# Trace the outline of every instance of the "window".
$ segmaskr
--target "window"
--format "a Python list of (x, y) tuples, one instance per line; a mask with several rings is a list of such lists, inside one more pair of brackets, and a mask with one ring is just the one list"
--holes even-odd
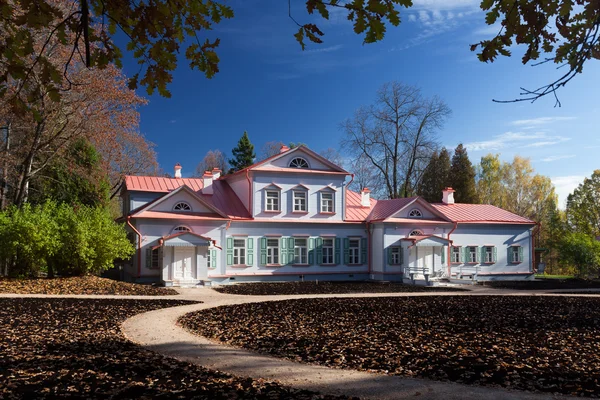
[(309, 168), (309, 164), (308, 163), (304, 158), (297, 157), (293, 159), (292, 159), (289, 165), (289, 167), (294, 168)]
[(178, 226), (173, 229), (173, 232), (177, 233), (182, 232), (191, 232), (191, 229), (185, 226)]
[(321, 193), (321, 212), (324, 213), (333, 213), (333, 198), (334, 194), (332, 193)]
[(475, 246), (468, 246), (467, 249), (468, 262), (471, 263), (477, 263), (477, 247)]
[(152, 249), (151, 256), (151, 267), (152, 269), (156, 269), (159, 268), (160, 252), (160, 248), (154, 248), (156, 249)]
[(520, 263), (524, 260), (522, 260), (523, 256), (523, 251), (521, 246), (511, 246), (510, 249), (510, 259), (512, 263)]
[(266, 211), (279, 211), (279, 191), (266, 191)]
[(307, 193), (304, 191), (295, 191), (293, 192), (293, 196), (294, 206), (293, 211), (298, 212), (306, 212), (307, 210), (307, 204), (306, 199)]
[(174, 205), (173, 210), (178, 211), (192, 211), (192, 209), (190, 205), (188, 203), (184, 202), (179, 202)]
[(414, 230), (410, 232), (409, 236), (422, 236), (423, 234), (423, 232), (419, 230)]
[(401, 248), (396, 246), (391, 248), (391, 257), (390, 264), (396, 265), (400, 265), (401, 263)]
[(211, 250), (210, 247), (207, 251), (206, 260), (208, 269), (209, 268), (211, 268)]
[(453, 246), (451, 249), (451, 263), (461, 263), (461, 247), (457, 246)]
[(322, 248), (322, 263), (325, 264), (334, 264), (334, 239), (332, 238), (325, 238), (327, 239), (323, 239)]
[(246, 263), (246, 240), (244, 239), (234, 239), (233, 258), (233, 264), (236, 265), (245, 265)]
[(278, 264), (280, 263), (279, 258), (279, 239), (267, 239), (267, 264), (274, 265)]
[(350, 239), (349, 242), (349, 264), (359, 264), (360, 262), (360, 257), (359, 259), (360, 253), (360, 240), (358, 239)]
[(417, 209), (414, 209), (409, 212), (409, 217), (421, 218), (422, 216), (422, 215), (421, 211)]
[(307, 259), (307, 239), (303, 239), (296, 238), (294, 241), (294, 264), (308, 264)]
[(483, 247), (483, 263), (493, 263), (495, 262), (494, 257), (494, 247), (492, 246), (487, 246)]

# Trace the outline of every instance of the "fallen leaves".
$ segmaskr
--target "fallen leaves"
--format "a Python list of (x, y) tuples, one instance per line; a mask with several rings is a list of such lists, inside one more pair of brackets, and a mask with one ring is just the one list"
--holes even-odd
[(0, 300), (0, 399), (46, 398), (99, 398), (122, 399), (136, 398), (217, 399), (335, 399), (344, 397), (322, 396), (312, 392), (285, 387), (273, 382), (235, 377), (162, 356), (127, 341), (120, 331), (120, 323), (135, 314), (160, 308), (189, 304), (190, 302), (174, 300), (71, 299), (37, 299), (27, 298), (11, 299), (5, 298)]
[(389, 282), (329, 281), (318, 282), (314, 281), (307, 281), (303, 282), (275, 282), (243, 283), (232, 285), (223, 285), (214, 289), (220, 293), (244, 295), (283, 295), (306, 294), (333, 294), (356, 293), (396, 293), (433, 292), (466, 291), (463, 289), (453, 287), (431, 286), (424, 286), (408, 285), (400, 283)]
[(140, 295), (157, 296), (176, 295), (179, 293), (173, 289), (130, 283), (92, 276), (86, 276), (82, 277), (55, 278), (51, 279), (42, 278), (34, 279), (0, 279), (0, 293), (31, 294), (72, 295)]
[(466, 384), (496, 385), (524, 390), (548, 392), (600, 398), (600, 299), (576, 297), (482, 296), (427, 296), (423, 297), (373, 298), (330, 298), (278, 301), (219, 307), (185, 315), (179, 322), (193, 332), (230, 344), (288, 359), (337, 367), (453, 381)]
[(542, 290), (565, 289), (591, 289), (596, 288), (600, 289), (600, 280), (570, 279), (537, 279), (533, 280), (511, 281), (496, 281), (482, 282), (483, 286), (502, 289), (531, 290)]

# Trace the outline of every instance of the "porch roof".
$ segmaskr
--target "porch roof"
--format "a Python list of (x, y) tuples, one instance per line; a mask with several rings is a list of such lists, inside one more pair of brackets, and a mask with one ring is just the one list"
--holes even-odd
[(420, 235), (418, 236), (413, 236), (401, 239), (401, 241), (412, 242), (408, 247), (419, 246), (417, 247), (424, 246), (428, 246), (441, 247), (446, 245), (451, 244), (451, 240), (434, 235)]
[(196, 234), (192, 232), (180, 232), (175, 234), (164, 237), (160, 240), (161, 245), (165, 246), (184, 247), (206, 246), (210, 246), (213, 242), (213, 240), (207, 237)]

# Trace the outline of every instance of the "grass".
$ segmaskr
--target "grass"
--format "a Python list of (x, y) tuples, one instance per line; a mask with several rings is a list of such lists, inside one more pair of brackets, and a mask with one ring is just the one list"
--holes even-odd
[(558, 275), (540, 274), (536, 274), (535, 277), (537, 279), (555, 279), (566, 280), (571, 279), (575, 279), (577, 278), (573, 275)]

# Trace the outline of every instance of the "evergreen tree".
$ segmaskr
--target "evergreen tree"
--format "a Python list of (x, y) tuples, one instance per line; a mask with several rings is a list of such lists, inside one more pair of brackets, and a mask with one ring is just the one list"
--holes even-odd
[(440, 202), (442, 197), (442, 190), (449, 185), (449, 180), (451, 164), (449, 154), (445, 147), (443, 148), (438, 155), (437, 151), (432, 154), (430, 161), (423, 174), (421, 182), (418, 189), (418, 195), (425, 199), (427, 201), (433, 203)]
[(229, 173), (232, 173), (240, 170), (252, 165), (256, 155), (254, 151), (254, 145), (250, 141), (246, 130), (243, 135), (238, 142), (237, 146), (232, 150), (233, 158), (228, 161), (231, 166)]
[(456, 202), (473, 204), (478, 203), (478, 198), (476, 188), (475, 178), (476, 174), (475, 169), (468, 157), (467, 150), (460, 143), (456, 148), (452, 160), (450, 174), (450, 185), (456, 192), (454, 196)]

